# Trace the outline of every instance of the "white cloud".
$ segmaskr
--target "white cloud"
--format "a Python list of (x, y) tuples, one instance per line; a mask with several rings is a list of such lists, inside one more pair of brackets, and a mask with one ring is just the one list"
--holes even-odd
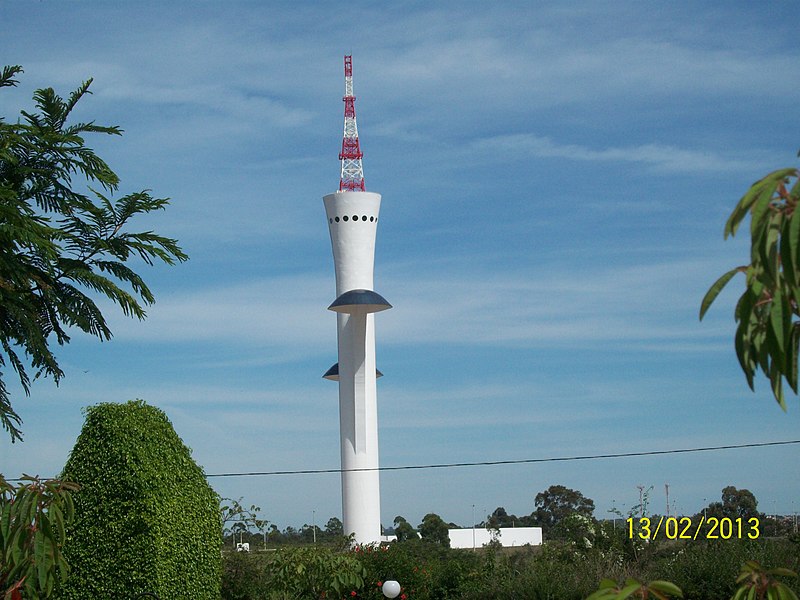
[(325, 309), (332, 300), (333, 277), (291, 276), (229, 284), (203, 290), (189, 290), (162, 297), (148, 311), (148, 319), (141, 323), (126, 319), (110, 308), (109, 314), (114, 314), (111, 326), (117, 340), (185, 341), (202, 342), (226, 341), (238, 344), (255, 344), (294, 347), (328, 341), (335, 347), (335, 317)]
[(377, 326), (382, 342), (423, 344), (447, 342), (458, 344), (540, 345), (579, 346), (612, 340), (639, 343), (686, 344), (687, 340), (700, 341), (719, 335), (719, 330), (707, 324), (703, 328), (695, 321), (709, 266), (703, 262), (680, 261), (647, 266), (578, 268), (566, 275), (557, 272), (516, 274), (503, 273), (462, 276), (405, 274), (406, 279), (401, 285), (395, 274), (386, 290), (386, 296), (396, 307)]
[(664, 97), (676, 104), (712, 97), (727, 102), (740, 96), (782, 98), (798, 94), (791, 84), (800, 73), (796, 49), (761, 42), (757, 35), (737, 39), (737, 45), (725, 44), (717, 31), (702, 23), (693, 23), (696, 29), (687, 36), (687, 23), (680, 16), (657, 21), (635, 9), (615, 11), (614, 17), (591, 6), (578, 7), (564, 15), (557, 10), (533, 6), (488, 14), (482, 11), (441, 9), (397, 18), (408, 25), (399, 29), (396, 19), (376, 26), (387, 46), (379, 56), (379, 66), (368, 73), (389, 96), (407, 98), (416, 106), (428, 106), (431, 98), (452, 100), (458, 103), (459, 113), (484, 113), (488, 119), (497, 110), (582, 105), (596, 108), (600, 102), (607, 111), (616, 109), (616, 103), (645, 102), (652, 109), (652, 98)]
[[(396, 308), (377, 317), (376, 325), (381, 344), (433, 344), (533, 346), (541, 345), (578, 346), (610, 341), (684, 348), (702, 341), (697, 352), (716, 342), (721, 330), (713, 323), (698, 324), (696, 317), (706, 282), (713, 279), (708, 261), (687, 261), (627, 267), (577, 268), (567, 275), (552, 270), (522, 274), (480, 271), (463, 275), (438, 272), (434, 264), (423, 270), (407, 265), (396, 268), (384, 264), (380, 290)], [(244, 347), (283, 347), (286, 356), (298, 358), (335, 347), (335, 318), (326, 308), (331, 300), (332, 275), (285, 276), (237, 283), (199, 291), (185, 291), (162, 297), (150, 310), (145, 323), (134, 322), (115, 314), (111, 326), (118, 341), (141, 340), (165, 342), (228, 343)], [(251, 359), (229, 358), (235, 362)]]
[(770, 155), (766, 152), (750, 151), (745, 155), (721, 155), (715, 150), (702, 151), (655, 143), (622, 147), (592, 148), (586, 145), (556, 143), (549, 137), (526, 133), (505, 135), (495, 136), (474, 141), (471, 148), (480, 154), (490, 154), (494, 156), (502, 156), (504, 160), (515, 160), (531, 157), (565, 159), (573, 161), (630, 163), (643, 165), (659, 172), (672, 173), (732, 172), (755, 171), (769, 163)]

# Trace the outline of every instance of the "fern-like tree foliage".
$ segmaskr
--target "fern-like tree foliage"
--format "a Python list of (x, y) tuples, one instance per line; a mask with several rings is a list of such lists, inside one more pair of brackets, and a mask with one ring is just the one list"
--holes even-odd
[(800, 268), (800, 212), (797, 208), (800, 201), (800, 174), (796, 168), (785, 168), (773, 172), (753, 184), (736, 206), (725, 225), (724, 238), (735, 235), (743, 220), (749, 213), (751, 246), (750, 263), (733, 269), (722, 275), (709, 289), (702, 301), (700, 311), (701, 320), (722, 289), (738, 272), (745, 275), (745, 288), (735, 308), (735, 319), (738, 324), (734, 338), (736, 354), (749, 386), (754, 390), (754, 379), (759, 370), (770, 380), (773, 394), (780, 406), (786, 411), (783, 385), (784, 380), (796, 394), (798, 390), (798, 348), (800, 344)]
[[(0, 422), (13, 441), (21, 439), (21, 419), (13, 409), (4, 371), (15, 370), (25, 394), (29, 394), (32, 379), (26, 368), (32, 368), (33, 378), (50, 375), (57, 384), (64, 375), (53, 352), (53, 341), (60, 345), (70, 342), (69, 328), (77, 329), (106, 341), (113, 335), (92, 295), (104, 296), (119, 306), (125, 315), (145, 319), (144, 305), (152, 304), (154, 296), (141, 277), (126, 264), (134, 256), (151, 265), (158, 260), (170, 264), (188, 259), (175, 240), (150, 231), (130, 232), (127, 225), (135, 215), (166, 208), (169, 199), (152, 197), (147, 190), (114, 199), (108, 197), (118, 189), (118, 175), (83, 141), (86, 134), (121, 135), (119, 127), (67, 122), (74, 108), (89, 91), (91, 78), (64, 100), (50, 88), (34, 92), (35, 112), (22, 111), (17, 122), (0, 121)], [(16, 86), (21, 66), (5, 66), (0, 74), (0, 88)]]

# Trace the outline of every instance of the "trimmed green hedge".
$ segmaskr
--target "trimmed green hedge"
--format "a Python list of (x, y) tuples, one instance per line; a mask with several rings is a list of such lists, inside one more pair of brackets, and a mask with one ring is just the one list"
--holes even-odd
[(121, 404), (105, 403), (86, 409), (86, 422), (61, 476), (82, 486), (75, 496), (75, 520), (68, 529), (64, 553), (71, 568), (70, 575), (59, 597), (66, 599), (109, 598), (132, 598), (144, 592), (153, 592), (163, 599), (217, 600), (220, 596), (221, 566), (221, 531), (218, 496), (208, 484), (201, 468), (191, 459), (191, 452), (177, 435), (163, 411), (137, 400)]

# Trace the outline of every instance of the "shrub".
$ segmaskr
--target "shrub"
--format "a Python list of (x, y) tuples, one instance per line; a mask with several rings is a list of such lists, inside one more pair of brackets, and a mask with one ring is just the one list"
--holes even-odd
[(224, 553), (221, 595), (226, 600), (254, 600), (264, 598), (266, 593), (261, 591), (266, 589), (265, 576), (265, 556), (254, 553), (233, 551)]
[(74, 496), (75, 520), (68, 529), (64, 553), (72, 572), (61, 595), (64, 599), (109, 598), (130, 598), (146, 592), (154, 593), (162, 598), (219, 599), (221, 575), (219, 498), (207, 483), (201, 469), (191, 458), (190, 451), (177, 435), (163, 411), (137, 400), (122, 404), (105, 403), (86, 409), (86, 422), (61, 476), (82, 486)]
[(0, 594), (2, 598), (14, 600), (22, 597), (23, 592), (30, 598), (49, 598), (56, 587), (68, 574), (68, 566), (62, 555), (62, 548), (65, 524), (72, 518), (74, 508), (70, 494), (78, 488), (72, 483), (55, 480), (41, 480), (35, 477), (24, 476), (16, 487), (9, 483), (0, 474)]
[(389, 545), (357, 547), (354, 553), (366, 570), (366, 583), (364, 592), (358, 597), (367, 600), (382, 600), (384, 597), (381, 591), (381, 586), (384, 581), (391, 579), (397, 580), (401, 584), (402, 595), (415, 600), (427, 600), (431, 598), (432, 578), (430, 564), (434, 563), (427, 554), (433, 552), (439, 557), (443, 551), (449, 555), (449, 551), (441, 546), (417, 539), (404, 542), (396, 542)]
[(321, 547), (277, 550), (269, 561), (267, 569), (267, 585), (270, 590), (269, 598), (300, 598), (309, 600), (323, 598), (339, 598), (362, 589), (365, 583), (365, 569), (352, 553), (344, 553)]
[[(675, 583), (683, 590), (687, 597), (693, 600), (715, 600), (719, 598), (730, 598), (736, 590), (736, 581), (742, 567), (747, 561), (754, 560), (770, 567), (782, 567), (797, 571), (800, 561), (797, 550), (789, 542), (766, 540), (753, 541), (739, 540), (720, 540), (715, 542), (702, 542), (688, 543), (653, 569), (659, 579), (666, 579)], [(795, 589), (798, 583), (791, 583)]]
[[(419, 539), (379, 547), (369, 546), (339, 552), (326, 548), (308, 548), (290, 553), (242, 557), (231, 552), (227, 559), (226, 578), (237, 579), (224, 586), (226, 600), (277, 600), (320, 597), (325, 590), (327, 599), (382, 600), (381, 583), (390, 578), (399, 581), (405, 600), (583, 600), (596, 591), (602, 596), (611, 596), (619, 582), (630, 582), (621, 586), (632, 593), (653, 598), (670, 593), (671, 586), (657, 582), (663, 579), (683, 589), (686, 598), (697, 600), (730, 598), (737, 586), (736, 579), (746, 561), (754, 560), (763, 565), (766, 572), (779, 576), (787, 570), (800, 571), (800, 546), (787, 540), (726, 540), (715, 543), (702, 542), (649, 544), (630, 557), (618, 546), (580, 550), (568, 542), (550, 542), (540, 547), (464, 550), (450, 549)], [(800, 591), (800, 579), (789, 577), (781, 579), (784, 590)], [(341, 582), (336, 573), (354, 572), (358, 577)], [(364, 571), (353, 570), (353, 560), (359, 561)], [(605, 579), (612, 580), (601, 586), (597, 586)], [(635, 582), (651, 582), (645, 586)]]

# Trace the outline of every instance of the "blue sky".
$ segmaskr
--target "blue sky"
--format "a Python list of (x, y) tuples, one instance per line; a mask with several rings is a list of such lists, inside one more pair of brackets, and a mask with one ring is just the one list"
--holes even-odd
[[(723, 272), (748, 260), (746, 238), (723, 241), (721, 228), (734, 204), (752, 182), (775, 168), (797, 165), (800, 56), (795, 30), (800, 11), (797, 3), (633, 2), (509, 3), (445, 2), (358, 3), (0, 2), (6, 32), (0, 38), (2, 62), (25, 67), (19, 88), (0, 93), (0, 113), (9, 118), (30, 107), (32, 90), (51, 85), (64, 96), (90, 76), (94, 94), (82, 102), (75, 117), (123, 127), (124, 137), (88, 140), (121, 176), (121, 194), (148, 188), (173, 204), (138, 224), (177, 238), (192, 260), (178, 267), (139, 268), (157, 295), (146, 323), (133, 322), (108, 307), (115, 338), (106, 344), (77, 334), (58, 354), (67, 376), (58, 388), (49, 380), (36, 382), (29, 400), (16, 390), (14, 404), (24, 420), (25, 443), (0, 445), (0, 470), (6, 474), (58, 474), (80, 430), (84, 405), (141, 398), (164, 409), (206, 473), (338, 468), (337, 385), (320, 377), (336, 359), (333, 264), (321, 196), (337, 189), (343, 114), (343, 55), (352, 52), (357, 113), (367, 189), (383, 194), (374, 285), (395, 307), (376, 318), (381, 458), (383, 466), (524, 459), (642, 451), (800, 439), (800, 405), (794, 396), (783, 414), (762, 379), (750, 393), (733, 353), (733, 306), (744, 282), (735, 280), (700, 324), (696, 313), (705, 290)], [(428, 511), (465, 526), (500, 506), (519, 515), (533, 511), (535, 495), (554, 483), (573, 487), (595, 500), (597, 517), (638, 502), (637, 485), (654, 486), (653, 505), (663, 511), (665, 482), (678, 512), (696, 512), (729, 484), (753, 490), (765, 512), (800, 510), (798, 445), (584, 462), (383, 472), (382, 521), (387, 526), (398, 513), (416, 525)], [(281, 528), (341, 515), (339, 477), (331, 474), (212, 479), (218, 493), (256, 504)]]

